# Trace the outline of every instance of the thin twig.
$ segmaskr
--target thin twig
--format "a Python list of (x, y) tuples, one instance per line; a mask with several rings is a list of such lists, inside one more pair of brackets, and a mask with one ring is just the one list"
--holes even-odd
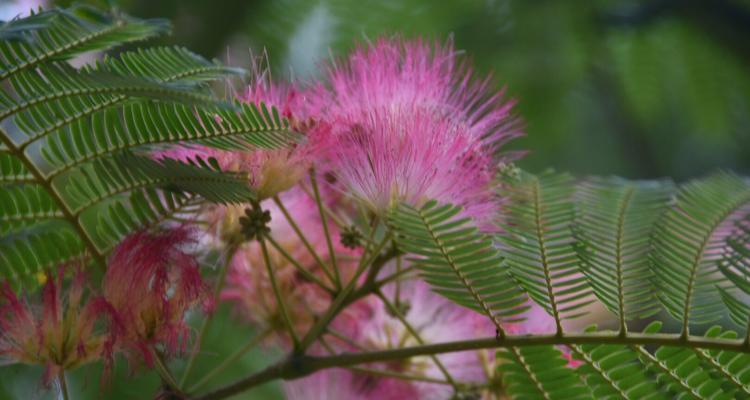
[(335, 291), (327, 285), (319, 278), (303, 266), (282, 247), (272, 236), (273, 235), (268, 235), (266, 238), (273, 247), (285, 258), (308, 280), (316, 284), (331, 294)]
[(328, 269), (325, 263), (318, 254), (299, 227), (294, 219), (281, 201), (279, 197), (275, 196), (273, 199), (275, 203), (285, 217), (287, 221), (302, 242), (305, 247), (310, 253), (319, 265), (330, 281), (335, 284), (334, 278), (332, 274)]
[(313, 190), (315, 200), (319, 210), (322, 225), (328, 249), (330, 259), (335, 281), (335, 286), (339, 290), (342, 286), (339, 269), (336, 260), (335, 251), (333, 245), (333, 243), (329, 229), (326, 214), (320, 194), (314, 170), (310, 170), (310, 180)]
[(326, 312), (310, 329), (302, 340), (299, 350), (303, 351), (313, 344), (324, 331), (327, 326), (338, 314), (345, 305), (349, 303), (350, 297), (356, 286), (359, 278), (369, 265), (375, 268), (385, 263), (382, 259), (376, 263), (378, 259), (379, 253), (382, 249), (390, 240), (390, 236), (388, 233), (381, 243), (373, 252), (370, 258), (366, 259), (364, 255), (361, 263), (351, 280), (347, 285), (334, 300)]
[(288, 312), (285, 302), (281, 294), (275, 275), (276, 275), (270, 259), (264, 237), (260, 237), (258, 241), (259, 241), (261, 248), (264, 261), (275, 298), (278, 308), (295, 348), (299, 347), (299, 339), (294, 330), (293, 324)]
[[(399, 309), (392, 305), (378, 288), (375, 292), (376, 296), (380, 299), (389, 311), (401, 322), (404, 327), (419, 344), (422, 345), (426, 344), (417, 331), (406, 319)], [(455, 381), (447, 369), (437, 356), (438, 355), (430, 355), (430, 357), (446, 379), (453, 387), (456, 392), (459, 388)]]

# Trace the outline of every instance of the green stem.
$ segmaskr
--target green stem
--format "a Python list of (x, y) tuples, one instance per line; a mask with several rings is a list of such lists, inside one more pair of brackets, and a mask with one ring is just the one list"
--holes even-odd
[[(186, 366), (179, 383), (179, 387), (184, 387), (194, 366), (198, 354), (202, 345), (202, 342), (210, 324), (213, 318), (213, 314), (206, 315), (201, 324), (198, 335), (194, 344)], [(226, 258), (219, 272), (219, 276), (215, 285), (213, 293), (213, 300), (217, 303), (221, 291), (223, 288), (229, 266), (235, 254), (239, 247), (239, 244), (235, 244), (228, 247)]]
[(324, 262), (310, 243), (299, 227), (294, 219), (283, 204), (277, 195), (273, 199), (275, 203), (285, 217), (287, 221), (302, 242), (305, 247), (310, 253), (319, 265), (330, 281), (335, 284), (334, 278)]
[[(340, 229), (343, 229), (350, 224), (343, 220), (340, 216), (335, 213), (326, 205), (322, 204), (323, 210), (335, 225)], [(300, 185), (301, 190), (309, 196), (314, 197), (314, 194), (310, 192), (310, 190), (304, 185)]]
[(270, 258), (264, 236), (257, 239), (260, 244), (264, 261), (277, 305), (290, 336), (294, 344), (295, 349), (299, 347), (299, 339), (294, 330), (293, 324), (284, 300), (281, 294), (272, 264)]
[(66, 379), (65, 373), (65, 369), (61, 369), (59, 373), (57, 378), (58, 380), (60, 390), (60, 394), (63, 400), (69, 400), (69, 396)]
[(273, 247), (285, 258), (308, 280), (316, 284), (328, 292), (332, 294), (334, 293), (334, 290), (329, 287), (319, 278), (313, 274), (306, 268), (304, 267), (293, 257), (269, 234), (266, 238)]
[(328, 225), (327, 218), (317, 183), (317, 179), (314, 170), (310, 170), (310, 180), (313, 190), (315, 199), (320, 215), (322, 225), (328, 249), (330, 259), (334, 275), (335, 285), (339, 290), (342, 286), (339, 269), (336, 260), (335, 252), (331, 236)]
[(321, 357), (295, 355), (254, 374), (204, 395), (194, 398), (194, 400), (217, 400), (226, 398), (258, 385), (277, 379), (294, 379), (306, 376), (320, 370), (330, 368), (343, 368), (360, 364), (406, 359), (412, 357), (483, 349), (547, 345), (602, 344), (672, 346), (679, 347), (711, 349), (750, 353), (750, 349), (744, 346), (743, 340), (712, 338), (696, 336), (689, 336), (685, 338), (678, 334), (637, 333), (630, 332), (624, 337), (615, 332), (593, 332), (557, 335), (513, 336), (507, 335), (499, 339), (495, 336), (465, 341), (458, 341), (360, 353), (345, 353), (333, 356)]
[(204, 376), (188, 389), (188, 392), (195, 392), (224, 370), (235, 362), (246, 353), (254, 347), (271, 333), (271, 329), (266, 329), (261, 333), (250, 340), (250, 341), (230, 355), (211, 371)]
[[(394, 300), (395, 308), (400, 310), (400, 291), (401, 287), (400, 280), (396, 280), (394, 284)], [(401, 254), (396, 256), (396, 274), (400, 274), (402, 269), (402, 258)]]
[(416, 270), (416, 269), (413, 265), (403, 269), (399, 272), (394, 273), (381, 279), (377, 281), (377, 286), (383, 286), (388, 283), (392, 281), (398, 281), (407, 274)]
[[(360, 276), (366, 270), (368, 266), (372, 266), (373, 270), (379, 269), (386, 261), (392, 257), (380, 257), (379, 253), (385, 245), (390, 239), (388, 234), (377, 248), (373, 252), (370, 258), (365, 261), (364, 255), (358, 268), (351, 280), (335, 299), (326, 312), (310, 329), (302, 340), (299, 350), (304, 351), (317, 340), (320, 335), (324, 332), (327, 326), (338, 314), (344, 306), (351, 303), (356, 296), (352, 296)], [(371, 284), (372, 288), (364, 295), (372, 293), (375, 286)]]

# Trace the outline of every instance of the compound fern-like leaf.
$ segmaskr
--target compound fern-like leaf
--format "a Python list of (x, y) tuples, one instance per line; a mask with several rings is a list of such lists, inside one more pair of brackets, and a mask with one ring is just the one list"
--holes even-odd
[(553, 346), (529, 346), (527, 347), (514, 347), (500, 350), (496, 353), (499, 363), (498, 372), (502, 378), (502, 382), (506, 392), (512, 399), (545, 399), (554, 400), (593, 399), (589, 388), (583, 384), (576, 372), (568, 366), (569, 361), (563, 356), (560, 350)]
[(390, 221), (397, 233), (396, 239), (400, 249), (418, 256), (412, 260), (420, 270), (422, 278), (431, 285), (434, 291), (461, 305), (481, 313), (493, 322), (500, 335), (505, 334), (501, 322), (514, 320), (518, 314), (526, 310), (525, 297), (512, 280), (503, 264), (498, 252), (494, 247), (491, 238), (478, 232), (469, 219), (460, 216), (462, 208), (451, 205), (440, 205), (433, 200), (418, 209), (407, 205), (401, 205), (392, 212)]
[(585, 276), (580, 273), (579, 259), (574, 247), (577, 243), (571, 230), (574, 217), (573, 196), (574, 187), (572, 177), (564, 174), (546, 173), (539, 176), (522, 173), (518, 180), (509, 188), (511, 195), (510, 203), (505, 207), (508, 214), (503, 227), (506, 231), (498, 238), (504, 245), (504, 256), (513, 276), (535, 302), (541, 306), (555, 319), (558, 333), (562, 332), (561, 320), (579, 317), (586, 313), (584, 307), (594, 301), (591, 297), (591, 288)]
[(719, 173), (705, 179), (688, 183), (682, 186), (677, 194), (676, 201), (658, 221), (653, 237), (653, 266), (660, 300), (670, 314), (682, 323), (682, 335), (688, 335), (689, 323), (708, 323), (722, 317), (723, 308), (716, 286), (725, 280), (717, 268), (725, 242), (736, 221), (749, 211), (750, 201), (750, 184), (740, 177), (727, 173)]
[(667, 182), (636, 182), (613, 178), (609, 179), (593, 178), (579, 185), (576, 195), (576, 233), (581, 242), (579, 253), (583, 260), (582, 271), (589, 280), (596, 295), (605, 306), (618, 317), (621, 330), (626, 330), (626, 320), (632, 318), (643, 318), (651, 316), (659, 310), (652, 283), (652, 275), (647, 255), (650, 250), (650, 238), (656, 222), (666, 207), (674, 186)]

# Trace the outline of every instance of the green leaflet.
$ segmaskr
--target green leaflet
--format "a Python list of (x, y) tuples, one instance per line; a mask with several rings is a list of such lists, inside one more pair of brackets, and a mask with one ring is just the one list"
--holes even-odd
[(478, 232), (469, 219), (460, 217), (461, 208), (451, 205), (441, 205), (433, 201), (418, 209), (407, 205), (402, 205), (395, 209), (389, 219), (398, 234), (396, 240), (400, 249), (419, 256), (411, 260), (418, 266), (423, 278), (438, 293), (461, 305), (480, 312), (494, 323), (500, 334), (503, 330), (501, 322), (517, 320), (517, 315), (527, 309), (525, 297), (512, 281), (498, 251), (493, 245), (491, 238)]
[(651, 317), (658, 309), (658, 301), (654, 295), (648, 254), (651, 246), (650, 239), (656, 221), (666, 208), (669, 197), (674, 189), (670, 182), (636, 182), (613, 178), (591, 178), (578, 185), (576, 195), (576, 212), (575, 231), (581, 245), (577, 249), (582, 260), (581, 270), (588, 279), (597, 297), (621, 322), (621, 328), (625, 330), (625, 319)]
[(499, 363), (498, 370), (506, 393), (514, 399), (558, 399), (562, 400), (585, 399), (592, 399), (592, 394), (589, 388), (583, 384), (576, 371), (568, 366), (569, 362), (555, 346), (529, 346), (527, 347), (515, 347), (499, 350), (496, 354)]
[(528, 293), (530, 298), (545, 309), (555, 319), (559, 331), (563, 330), (560, 323), (564, 319), (573, 319), (586, 314), (584, 307), (594, 301), (591, 297), (592, 289), (585, 277), (579, 273), (580, 260), (575, 250), (576, 239), (572, 233), (572, 225), (575, 213), (573, 199), (574, 186), (572, 176), (564, 174), (556, 174), (551, 172), (535, 176), (523, 172), (518, 180), (511, 183), (509, 189), (511, 202), (505, 207), (506, 217), (502, 227), (507, 231), (497, 237), (503, 244), (503, 254), (513, 276), (521, 287)]
[(721, 172), (701, 180), (690, 182), (679, 188), (675, 202), (657, 222), (653, 235), (653, 250), (651, 255), (659, 298), (666, 309), (672, 316), (682, 323), (683, 333), (687, 334), (690, 323), (703, 324), (717, 320), (722, 314), (723, 306), (716, 288), (725, 280), (718, 271), (717, 264), (721, 257), (721, 249), (725, 246), (726, 228), (733, 226), (733, 220), (742, 217), (742, 208), (750, 203), (750, 183), (736, 175)]
[[(168, 32), (171, 24), (164, 20), (141, 20), (126, 16), (113, 17), (90, 7), (78, 6), (66, 10), (58, 9), (43, 11), (31, 18), (35, 28), (21, 33), (16, 32), (16, 40), (0, 41), (0, 81), (14, 74), (34, 67), (49, 61), (64, 60), (85, 52), (96, 50), (104, 50), (127, 42), (141, 40)], [(20, 20), (5, 28), (19, 27)]]
[(186, 142), (230, 149), (280, 148), (300, 137), (288, 130), (289, 123), (272, 107), (224, 102), (212, 94), (209, 83), (245, 73), (240, 69), (226, 67), (178, 47), (140, 49), (106, 57), (92, 65), (75, 68), (61, 61), (88, 51), (105, 50), (124, 43), (143, 39), (168, 31), (169, 25), (163, 20), (140, 20), (120, 14), (114, 16), (85, 6), (39, 12), (31, 17), (0, 24), (0, 34), (9, 37), (0, 43), (0, 81), (6, 84), (0, 90), (0, 185), (3, 189), (0, 198), (0, 272), (14, 285), (35, 285), (35, 275), (66, 260), (91, 259), (102, 265), (106, 255), (125, 234), (172, 220), (184, 220), (204, 202), (242, 202), (254, 198), (243, 175), (221, 171), (207, 160), (197, 159), (187, 163), (170, 160), (156, 161), (132, 154)]

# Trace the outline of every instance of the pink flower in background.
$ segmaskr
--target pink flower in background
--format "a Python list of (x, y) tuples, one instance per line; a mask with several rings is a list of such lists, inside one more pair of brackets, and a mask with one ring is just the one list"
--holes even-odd
[[(495, 334), (493, 325), (479, 314), (467, 310), (432, 292), (427, 284), (419, 280), (414, 279), (400, 282), (398, 303), (401, 312), (426, 344), (469, 339)], [(368, 319), (357, 320), (359, 336), (356, 341), (365, 348), (372, 351), (420, 345), (418, 341), (410, 334), (401, 321), (378, 300), (366, 298), (373, 310)], [(449, 399), (453, 394), (453, 388), (449, 385), (420, 381), (411, 381), (360, 374), (352, 374), (353, 381), (345, 384), (353, 386), (361, 398), (374, 399), (423, 398), (438, 399)], [(467, 383), (481, 382), (485, 377), (482, 361), (477, 351), (441, 354), (437, 356), (456, 381)], [(390, 362), (376, 363), (368, 367), (413, 375), (444, 380), (444, 376), (431, 357), (425, 356)], [(383, 287), (383, 295), (395, 305), (395, 283)], [(342, 351), (352, 351), (344, 346)]]
[(88, 363), (103, 359), (105, 363), (105, 379), (111, 369), (113, 348), (116, 331), (113, 326), (109, 333), (98, 326), (99, 321), (111, 326), (113, 311), (106, 301), (99, 297), (94, 297), (84, 300), (85, 276), (80, 272), (75, 273), (67, 293), (63, 293), (62, 287), (64, 272), (62, 267), (57, 277), (49, 273), (41, 292), (41, 304), (29, 304), (18, 297), (7, 282), (0, 287), (0, 356), (13, 362), (44, 365), (45, 369), (43, 381), (47, 386), (62, 370), (71, 370)]
[[(276, 333), (275, 339), (284, 338), (281, 343), (286, 345), (285, 328), (272, 288), (259, 243), (254, 241), (242, 245), (234, 256), (227, 277), (227, 282), (220, 299), (232, 302), (240, 315), (255, 323)], [(288, 259), (267, 242), (269, 254), (278, 285), (295, 325), (296, 332), (301, 335), (308, 330), (314, 321), (315, 316), (324, 312), (331, 303), (331, 294), (300, 273)], [(330, 256), (316, 203), (309, 195), (297, 187), (282, 194), (281, 200), (315, 251), (330, 270)], [(271, 214), (270, 233), (276, 242), (303, 267), (330, 287), (333, 286), (313, 256), (293, 229), (283, 214), (273, 202), (267, 201), (260, 205)], [(359, 252), (344, 248), (338, 241), (339, 231), (332, 222), (328, 221), (330, 232), (335, 241), (334, 246), (341, 275), (343, 280), (350, 279), (356, 266), (353, 260)], [(346, 310), (343, 315), (353, 311)]]
[(332, 369), (324, 370), (303, 378), (289, 381), (285, 381), (283, 387), (286, 399), (291, 400), (359, 400), (368, 398), (359, 392), (354, 380), (354, 374), (346, 369)]
[(205, 308), (211, 308), (206, 296), (209, 292), (201, 277), (196, 259), (185, 251), (185, 247), (193, 242), (191, 231), (184, 227), (156, 233), (137, 232), (125, 238), (110, 256), (108, 268), (103, 280), (103, 295), (115, 310), (123, 331), (120, 345), (132, 359), (139, 354), (147, 366), (152, 367), (154, 346), (159, 345), (169, 355), (183, 350), (189, 335), (189, 330), (183, 318), (188, 309), (204, 300)]
[(493, 220), (497, 204), (493, 181), (498, 161), (496, 157), (500, 146), (508, 140), (519, 135), (509, 114), (512, 103), (503, 103), (501, 93), (489, 95), (489, 80), (476, 80), (468, 65), (459, 63), (452, 45), (434, 46), (422, 41), (405, 41), (398, 39), (380, 39), (375, 44), (355, 50), (344, 62), (329, 67), (326, 85), (319, 85), (310, 97), (310, 107), (324, 120), (316, 128), (328, 132), (315, 137), (328, 141), (318, 147), (327, 151), (325, 168), (336, 176), (343, 188), (378, 212), (384, 212), (395, 203), (403, 201), (417, 205), (431, 198), (464, 206), (467, 214), (483, 220)]

